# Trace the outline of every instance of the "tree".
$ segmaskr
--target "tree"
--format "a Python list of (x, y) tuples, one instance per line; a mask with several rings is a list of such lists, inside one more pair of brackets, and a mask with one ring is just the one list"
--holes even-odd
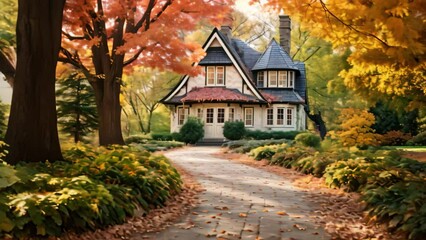
[(424, 25), (426, 18), (426, 0), (413, 1), (409, 0), (366, 0), (345, 1), (333, 0), (301, 0), (297, 1), (275, 0), (270, 0), (269, 4), (277, 7), (281, 7), (293, 18), (302, 23), (313, 35), (331, 41), (335, 49), (343, 47), (349, 47), (353, 50), (348, 59), (353, 68), (343, 71), (339, 74), (344, 78), (345, 85), (364, 97), (375, 100), (380, 99), (391, 99), (397, 102), (402, 101), (408, 101), (407, 106), (412, 109), (416, 108), (426, 108), (426, 85), (424, 79), (426, 70), (425, 53), (426, 47)]
[(120, 94), (124, 68), (135, 63), (145, 66), (157, 68), (161, 70), (168, 69), (179, 73), (190, 74), (197, 74), (200, 69), (191, 67), (192, 63), (200, 59), (203, 51), (199, 45), (183, 41), (185, 32), (190, 31), (196, 26), (197, 22), (203, 19), (216, 24), (220, 22), (226, 15), (232, 0), (209, 1), (205, 0), (184, 0), (180, 1), (162, 0), (133, 0), (129, 1), (93, 0), (68, 0), (65, 11), (63, 33), (66, 39), (63, 44), (61, 61), (69, 63), (82, 70), (94, 90), (99, 116), (99, 140), (101, 145), (116, 144), (123, 144), (120, 115), (121, 117)]
[(79, 142), (86, 136), (98, 128), (98, 121), (95, 101), (93, 92), (86, 79), (84, 79), (79, 73), (75, 72), (58, 80), (59, 88), (56, 92), (58, 109), (58, 122), (61, 127), (62, 125), (62, 131), (73, 136), (75, 143)]
[(16, 73), (9, 120), (5, 141), (10, 147), (6, 160), (8, 163), (15, 164), (20, 161), (36, 162), (49, 160), (53, 161), (62, 159), (57, 128), (57, 120), (55, 98), (55, 72), (61, 41), (61, 25), (65, 0), (34, 0), (28, 1), (20, 0), (18, 5), (17, 34), (17, 60)]
[(143, 68), (134, 69), (133, 75), (123, 77), (126, 84), (123, 90), (124, 98), (128, 105), (128, 109), (124, 108), (127, 115), (130, 113), (136, 117), (140, 131), (147, 133), (151, 132), (153, 112), (160, 106), (160, 100), (169, 92), (170, 88), (176, 84), (179, 79), (179, 76), (170, 72), (161, 72), (155, 69)]
[(0, 0), (0, 12), (1, 16), (0, 21), (0, 72), (4, 74), (7, 82), (13, 87), (13, 83), (16, 70), (16, 36), (15, 31), (17, 12), (17, 0)]
[(351, 108), (346, 108), (341, 110), (341, 115), (339, 116), (340, 126), (340, 130), (335, 134), (343, 145), (348, 147), (355, 146), (362, 147), (374, 145), (378, 145), (378, 136), (371, 127), (374, 123), (375, 119), (374, 115), (366, 110), (357, 109)]

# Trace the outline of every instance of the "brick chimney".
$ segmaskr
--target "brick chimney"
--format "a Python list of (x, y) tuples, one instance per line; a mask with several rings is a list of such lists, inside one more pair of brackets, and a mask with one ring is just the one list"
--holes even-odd
[(225, 25), (226, 26), (221, 26), (221, 29), (220, 30), (223, 35), (225, 35), (229, 43), (230, 41), (231, 43), (232, 35), (232, 30), (231, 26)]
[(280, 15), (279, 18), (279, 28), (280, 40), (280, 44), (285, 51), (289, 54), (290, 54), (291, 40), (291, 20), (289, 16), (287, 15)]

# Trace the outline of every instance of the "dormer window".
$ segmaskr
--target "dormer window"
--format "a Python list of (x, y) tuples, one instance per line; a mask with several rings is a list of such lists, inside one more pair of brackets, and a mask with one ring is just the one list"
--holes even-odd
[(295, 78), (295, 72), (293, 71), (286, 71), (282, 70), (276, 71), (277, 70), (273, 71), (259, 71), (257, 74), (257, 85), (258, 87), (279, 88), (294, 88)]
[(223, 66), (208, 66), (206, 69), (206, 85), (209, 86), (223, 86), (225, 82), (225, 67)]

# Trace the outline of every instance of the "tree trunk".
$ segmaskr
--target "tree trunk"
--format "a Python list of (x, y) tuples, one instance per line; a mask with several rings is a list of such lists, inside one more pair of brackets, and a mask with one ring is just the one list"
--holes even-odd
[(95, 83), (94, 87), (97, 105), (99, 113), (99, 144), (103, 146), (114, 144), (124, 145), (124, 141), (122, 136), (121, 121), (121, 107), (119, 98), (120, 96), (120, 83), (109, 79), (99, 80)]
[(65, 0), (19, 0), (18, 7), (17, 34), (17, 67), (8, 128), (5, 138), (10, 147), (9, 153), (5, 160), (9, 163), (15, 164), (21, 161), (33, 162), (62, 160), (58, 135), (55, 96), (55, 71), (61, 40), (62, 17)]
[(318, 114), (311, 114), (309, 111), (309, 107), (305, 105), (305, 107), (304, 109), (309, 119), (315, 123), (316, 130), (320, 133), (320, 136), (323, 141), (327, 133), (327, 129), (325, 123), (322, 118), (321, 113), (319, 110)]
[(16, 61), (15, 63), (16, 58), (14, 50), (12, 47), (5, 49), (4, 50), (0, 50), (0, 72), (3, 73), (7, 81), (12, 88), (16, 71), (15, 66)]

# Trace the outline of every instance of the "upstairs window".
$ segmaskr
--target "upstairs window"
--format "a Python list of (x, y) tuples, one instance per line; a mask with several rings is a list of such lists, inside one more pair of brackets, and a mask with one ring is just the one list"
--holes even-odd
[(258, 72), (257, 77), (257, 86), (260, 87), (264, 87), (265, 72), (261, 71), (262, 72)]
[(225, 82), (225, 67), (223, 66), (208, 66), (206, 70), (206, 82), (208, 86), (214, 86), (218, 85), (223, 86)]
[(295, 72), (293, 71), (289, 71), (288, 74), (289, 72), (288, 76), (289, 74), (288, 79), (288, 87), (293, 88), (294, 86)]
[(277, 87), (277, 71), (270, 71), (268, 72), (269, 82), (269, 87)]
[(278, 74), (278, 87), (287, 87), (287, 71), (279, 71)]
[[(262, 87), (277, 88), (275, 87), (284, 88), (294, 88), (295, 78), (295, 72), (293, 71), (266, 71), (262, 72), (258, 72), (257, 79), (258, 87)], [(266, 82), (269, 84), (266, 86), (264, 86), (264, 82)]]

